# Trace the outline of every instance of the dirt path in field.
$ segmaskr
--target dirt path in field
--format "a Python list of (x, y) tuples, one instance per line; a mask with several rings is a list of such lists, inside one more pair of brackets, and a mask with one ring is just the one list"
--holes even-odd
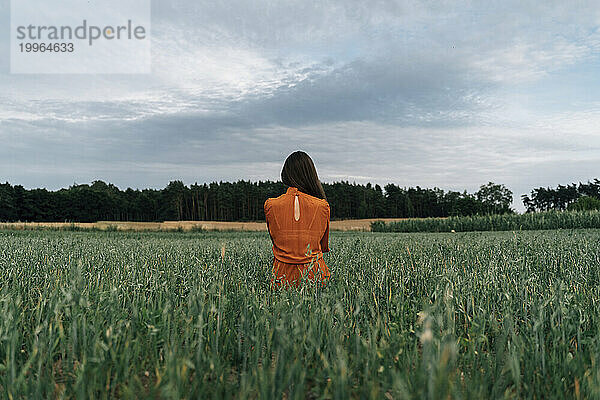
[[(98, 229), (102, 230), (113, 229), (128, 231), (169, 231), (181, 229), (187, 231), (197, 229), (216, 231), (266, 231), (266, 223), (262, 222), (228, 222), (206, 221), (176, 221), (154, 222), (124, 222), (100, 221), (95, 223), (0, 223), (0, 229), (8, 229), (19, 230), (40, 228), (63, 229), (72, 229), (73, 227), (81, 229)], [(365, 219), (349, 220), (331, 221), (330, 226), (330, 230), (337, 231), (370, 231), (370, 226), (371, 222), (380, 220), (388, 222), (402, 220), (397, 218), (384, 218), (380, 219)]]

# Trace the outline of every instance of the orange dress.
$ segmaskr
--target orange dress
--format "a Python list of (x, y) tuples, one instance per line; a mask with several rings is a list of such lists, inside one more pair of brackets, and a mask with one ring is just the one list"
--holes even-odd
[(289, 285), (298, 287), (303, 278), (323, 281), (329, 279), (330, 273), (323, 259), (323, 253), (329, 251), (329, 233), (330, 207), (326, 200), (317, 198), (299, 191), (296, 187), (289, 187), (286, 193), (276, 198), (270, 198), (265, 201), (264, 208), (268, 230), (273, 243), (273, 276), (271, 282), (276, 287)]

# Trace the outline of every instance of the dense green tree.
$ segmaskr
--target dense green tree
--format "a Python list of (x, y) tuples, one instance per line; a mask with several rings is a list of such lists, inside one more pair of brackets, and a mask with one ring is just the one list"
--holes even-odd
[(582, 196), (576, 201), (570, 204), (567, 208), (568, 210), (573, 211), (599, 210), (600, 210), (600, 199), (595, 197), (587, 196)]
[(530, 195), (522, 195), (522, 201), (528, 212), (556, 210), (564, 210), (569, 208), (569, 205), (575, 202), (584, 195), (593, 198), (600, 199), (600, 180), (594, 179), (595, 180), (584, 183), (565, 185), (560, 185), (555, 189), (549, 187), (547, 188), (540, 187), (532, 190)]
[[(280, 196), (287, 188), (280, 182), (253, 182), (241, 180), (236, 182), (216, 182), (200, 184), (196, 183), (188, 187), (181, 181), (172, 181), (163, 189), (148, 189), (140, 190), (129, 188), (122, 190), (111, 184), (96, 180), (90, 184), (74, 184), (68, 188), (55, 191), (40, 189), (27, 190), (20, 186), (12, 186), (8, 183), (0, 185), (0, 221), (71, 221), (90, 222), (103, 220), (126, 221), (201, 220), (230, 221), (255, 221), (264, 219), (263, 205), (266, 198)], [(502, 211), (506, 205), (506, 194), (508, 190), (502, 185), (497, 185), (504, 196), (495, 196), (493, 191), (472, 194), (417, 187), (404, 188), (393, 184), (385, 185), (384, 190), (378, 185), (364, 185), (343, 181), (323, 184), (331, 210), (332, 219), (400, 217), (441, 217), (453, 215), (472, 215), (490, 210), (485, 207), (493, 203), (495, 211)], [(586, 190), (593, 191), (593, 187), (586, 186)]]
[(13, 221), (18, 219), (18, 209), (14, 193), (14, 189), (8, 182), (4, 184), (0, 184), (0, 220), (7, 221)]
[(513, 193), (505, 186), (501, 184), (497, 184), (490, 182), (486, 184), (479, 187), (481, 188), (476, 193), (476, 197), (482, 206), (482, 212), (488, 214), (497, 214), (506, 213), (511, 211), (510, 206), (513, 200)]

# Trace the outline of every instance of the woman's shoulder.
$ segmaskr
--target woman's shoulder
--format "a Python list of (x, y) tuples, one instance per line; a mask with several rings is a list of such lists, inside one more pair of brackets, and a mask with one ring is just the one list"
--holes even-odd
[(329, 209), (329, 204), (327, 201), (327, 200), (316, 197), (311, 195), (305, 194), (303, 192), (303, 195), (311, 201), (314, 205), (324, 209)]
[(267, 198), (264, 203), (264, 208), (266, 209), (270, 207), (273, 203), (279, 201), (283, 198), (285, 194), (282, 194), (282, 195), (275, 197)]
[(320, 203), (322, 206), (323, 207), (329, 209), (329, 207), (330, 207), (328, 202), (326, 201), (328, 200), (322, 199), (318, 199)]
[(322, 207), (327, 214), (330, 214), (330, 207), (328, 201), (324, 199), (320, 199), (322, 202)]
[(280, 200), (286, 195), (284, 194), (281, 195), (276, 197), (272, 197), (268, 198), (265, 200), (265, 204), (268, 203), (275, 201)]
[[(327, 200), (323, 199), (307, 194), (303, 192), (298, 192), (301, 196), (307, 199), (314, 204), (325, 208), (329, 208), (329, 204)], [(265, 207), (279, 201), (284, 201), (286, 197), (286, 193), (276, 197), (267, 198), (264, 203)]]

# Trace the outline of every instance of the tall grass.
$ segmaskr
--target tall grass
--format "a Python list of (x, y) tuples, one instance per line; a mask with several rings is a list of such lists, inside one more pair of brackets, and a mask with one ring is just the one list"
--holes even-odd
[(333, 278), (326, 288), (307, 286), (300, 290), (271, 291), (269, 286), (270, 240), (264, 233), (213, 233), (193, 234), (97, 232), (0, 232), (0, 398), (164, 398), (168, 399), (259, 398), (315, 399), (380, 398), (392, 399), (489, 398), (599, 398), (600, 394), (600, 231), (589, 231), (422, 234), (332, 233), (332, 253), (326, 256)]
[(438, 218), (410, 219), (387, 223), (380, 221), (376, 221), (371, 224), (371, 230), (375, 232), (441, 232), (498, 231), (542, 230), (600, 228), (600, 211), (556, 211), (520, 214), (484, 215)]

